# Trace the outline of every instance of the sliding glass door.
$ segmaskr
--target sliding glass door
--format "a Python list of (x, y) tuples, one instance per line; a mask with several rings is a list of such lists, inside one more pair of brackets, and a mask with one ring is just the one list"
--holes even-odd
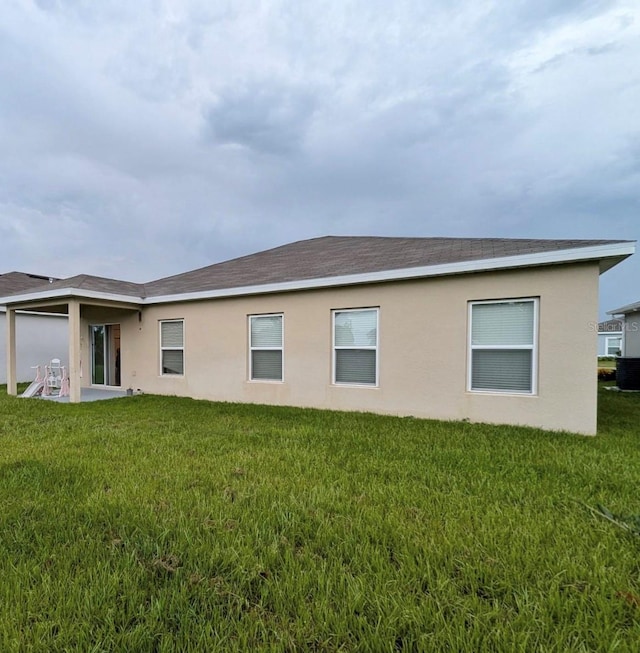
[(121, 385), (120, 372), (120, 324), (115, 324), (90, 325), (91, 339), (91, 385), (117, 386)]

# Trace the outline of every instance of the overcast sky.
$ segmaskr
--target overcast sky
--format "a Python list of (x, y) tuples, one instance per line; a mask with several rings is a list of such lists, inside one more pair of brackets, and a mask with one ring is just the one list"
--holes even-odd
[[(58, 276), (87, 273), (136, 281), (150, 280), (296, 240), (328, 234), (373, 235), (637, 239), (640, 234), (640, 3), (636, 0), (324, 0), (3, 0), (0, 6), (0, 272), (15, 270)], [(640, 258), (640, 253), (601, 277), (601, 312), (640, 299)]]

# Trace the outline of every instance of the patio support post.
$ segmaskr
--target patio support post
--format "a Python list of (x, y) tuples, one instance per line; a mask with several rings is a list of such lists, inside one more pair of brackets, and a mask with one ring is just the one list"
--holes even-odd
[(17, 396), (17, 379), (16, 356), (16, 314), (14, 309), (7, 307), (6, 312), (6, 342), (7, 384), (7, 394)]
[(81, 388), (80, 365), (81, 353), (80, 330), (80, 302), (76, 299), (70, 299), (68, 305), (68, 325), (69, 347), (69, 368), (68, 370), (70, 387), (69, 402), (78, 404), (81, 400)]

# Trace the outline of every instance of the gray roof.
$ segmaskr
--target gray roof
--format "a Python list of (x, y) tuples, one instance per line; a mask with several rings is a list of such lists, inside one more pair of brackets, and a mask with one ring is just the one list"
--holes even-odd
[(608, 244), (622, 241), (592, 240), (548, 240), (514, 239), (362, 237), (345, 237), (327, 236), (297, 242), (169, 277), (145, 284), (147, 296), (167, 295), (347, 275), (367, 273), (512, 256)]
[(142, 284), (84, 275), (56, 281), (34, 291), (73, 288), (145, 298), (325, 278), (473, 261), (631, 242), (619, 240), (561, 240), (482, 238), (423, 238), (326, 236), (297, 242)]
[(52, 277), (48, 277), (20, 272), (13, 271), (8, 273), (0, 274), (0, 296), (4, 296), (21, 292), (27, 291), (44, 284), (48, 287), (50, 287), (49, 281)]
[(598, 323), (598, 332), (601, 333), (622, 332), (622, 321), (618, 319), (611, 319), (606, 321)]

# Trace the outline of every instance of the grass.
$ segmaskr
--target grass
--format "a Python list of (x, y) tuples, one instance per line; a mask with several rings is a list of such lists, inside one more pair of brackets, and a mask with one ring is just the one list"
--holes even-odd
[(598, 505), (620, 517), (640, 514), (640, 395), (600, 392), (600, 436), (591, 438), (526, 429), (272, 407), (211, 403), (177, 398), (145, 396), (73, 405), (0, 397), (0, 651), (17, 651), (637, 651), (640, 638), (640, 538), (597, 514)]

